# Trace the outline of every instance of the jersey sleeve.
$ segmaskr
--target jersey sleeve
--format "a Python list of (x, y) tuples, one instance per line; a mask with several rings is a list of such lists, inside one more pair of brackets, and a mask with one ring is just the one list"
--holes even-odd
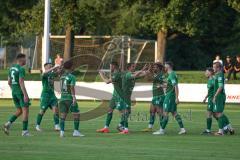
[(21, 67), (19, 71), (19, 78), (24, 78), (25, 76), (25, 69)]
[(71, 86), (75, 86), (76, 84), (76, 80), (75, 76), (72, 76), (71, 79), (70, 84)]
[(125, 76), (127, 80), (134, 79), (133, 75), (131, 74), (133, 73), (128, 72), (128, 74), (127, 72)]
[(224, 79), (222, 75), (221, 75), (217, 77), (218, 86), (221, 87), (225, 86), (224, 85)]
[(173, 73), (170, 77), (170, 80), (173, 86), (176, 86), (178, 83), (177, 76), (174, 74)]

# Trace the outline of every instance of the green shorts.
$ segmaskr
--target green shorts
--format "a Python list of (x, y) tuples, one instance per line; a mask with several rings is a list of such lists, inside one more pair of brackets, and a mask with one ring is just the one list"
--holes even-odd
[(154, 107), (156, 106), (162, 108), (163, 106), (163, 104), (165, 96), (155, 96), (152, 98), (152, 102), (151, 102)]
[(171, 112), (172, 113), (177, 111), (177, 105), (175, 101), (176, 100), (175, 95), (168, 95), (170, 96), (166, 96), (163, 103), (163, 111), (166, 112)]
[(109, 107), (113, 109), (116, 109), (121, 110), (121, 101), (119, 97), (115, 96), (113, 96), (110, 101), (109, 103)]
[(29, 107), (31, 105), (30, 100), (26, 103), (24, 101), (24, 95), (22, 94), (16, 94), (12, 93), (13, 102), (14, 102), (16, 108)]
[(68, 113), (69, 111), (69, 110), (73, 113), (78, 113), (79, 111), (78, 105), (77, 102), (74, 106), (72, 103), (74, 102), (71, 100), (60, 100), (59, 105), (60, 113)]
[(208, 100), (207, 109), (207, 111), (212, 112), (213, 112), (214, 105), (212, 101), (212, 99), (210, 100)]
[(219, 94), (216, 98), (216, 100), (214, 104), (212, 105), (214, 105), (213, 110), (213, 112), (221, 112), (221, 114), (224, 110), (226, 98), (226, 95), (224, 94)]
[(58, 106), (58, 102), (57, 97), (53, 94), (48, 95), (50, 94), (43, 94), (41, 95), (40, 104), (40, 108), (43, 110), (47, 110), (48, 108), (53, 109), (51, 108), (55, 106), (56, 107)]
[(126, 109), (130, 111), (131, 111), (131, 99), (127, 98), (123, 99), (122, 99), (120, 104), (121, 106), (121, 110), (125, 110)]

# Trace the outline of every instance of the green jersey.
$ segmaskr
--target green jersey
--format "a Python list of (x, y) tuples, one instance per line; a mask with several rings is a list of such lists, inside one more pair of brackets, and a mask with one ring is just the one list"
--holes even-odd
[(70, 73), (65, 73), (61, 76), (60, 80), (61, 90), (61, 99), (64, 100), (72, 100), (73, 97), (72, 96), (71, 89), (70, 88), (75, 86), (76, 82), (76, 80), (75, 76)]
[(175, 95), (175, 90), (174, 88), (177, 84), (178, 86), (178, 79), (176, 74), (173, 70), (172, 72), (168, 74), (167, 82), (166, 95), (166, 96)]
[(214, 78), (210, 78), (210, 80), (209, 78), (207, 83), (208, 93), (208, 101), (212, 101), (212, 100), (214, 96)]
[(20, 86), (19, 81), (20, 78), (24, 78), (25, 76), (25, 69), (21, 66), (18, 64), (13, 64), (11, 68), (9, 70), (8, 77), (9, 77), (11, 81), (11, 85), (12, 93), (17, 94), (23, 94)]
[(157, 73), (159, 74), (154, 74), (152, 89), (152, 91), (153, 97), (160, 96), (164, 95), (164, 91), (162, 87), (159, 87), (159, 85), (162, 85), (164, 81), (164, 77), (163, 73)]
[(122, 72), (119, 71), (115, 72), (111, 74), (111, 78), (113, 85), (114, 89), (113, 94), (114, 98), (116, 95), (117, 97), (122, 96), (122, 80), (121, 73)]
[(225, 94), (224, 85), (224, 79), (225, 81), (224, 77), (224, 73), (222, 72), (218, 72), (220, 73), (216, 73), (214, 77), (214, 93), (216, 93), (218, 89), (218, 88), (222, 87), (223, 89), (221, 92), (221, 94)]
[(122, 79), (122, 90), (124, 94), (124, 97), (128, 99), (130, 99), (132, 94), (133, 89), (135, 85), (135, 77), (133, 77), (132, 73), (128, 71), (124, 73), (123, 72)]
[(54, 93), (54, 79), (56, 76), (57, 75), (53, 72), (49, 72), (42, 75), (42, 84), (43, 90), (42, 88), (42, 93)]

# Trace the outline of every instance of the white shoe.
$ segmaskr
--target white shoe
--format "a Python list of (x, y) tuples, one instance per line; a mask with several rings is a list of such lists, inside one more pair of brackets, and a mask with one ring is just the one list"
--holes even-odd
[(60, 137), (63, 138), (64, 136), (64, 131), (60, 131)]
[(58, 124), (54, 126), (54, 130), (56, 131), (60, 131), (60, 128)]
[(179, 135), (186, 134), (187, 133), (185, 129), (183, 128), (181, 128), (179, 134), (178, 132)]
[(22, 131), (22, 135), (23, 137), (27, 137), (31, 136), (28, 130), (24, 130), (26, 131)]
[(73, 137), (84, 137), (86, 135), (81, 134), (78, 130), (74, 130), (73, 135)]
[(164, 135), (165, 133), (163, 129), (161, 129), (152, 133), (154, 134), (152, 135)]
[(37, 126), (35, 127), (36, 131), (41, 132), (43, 130), (41, 130), (39, 125), (35, 125)]

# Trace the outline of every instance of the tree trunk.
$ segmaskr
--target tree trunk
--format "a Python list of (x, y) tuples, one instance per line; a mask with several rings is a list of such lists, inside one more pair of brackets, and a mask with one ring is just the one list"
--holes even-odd
[(167, 41), (167, 30), (162, 28), (162, 30), (161, 28), (157, 34), (157, 54), (155, 60), (155, 62), (159, 62), (163, 63), (164, 62), (165, 54), (166, 47)]
[(65, 44), (64, 53), (64, 61), (66, 61), (70, 59), (73, 55), (74, 41), (74, 34), (72, 28), (72, 26), (71, 25), (67, 25), (66, 30)]

